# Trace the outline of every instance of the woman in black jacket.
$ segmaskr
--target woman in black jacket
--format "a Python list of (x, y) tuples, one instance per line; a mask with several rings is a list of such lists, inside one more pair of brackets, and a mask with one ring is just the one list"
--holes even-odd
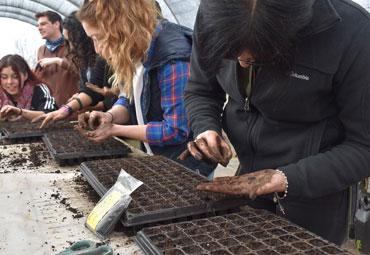
[[(348, 0), (310, 0), (300, 1), (278, 0), (233, 0), (229, 1), (213, 0), (203, 0), (200, 6), (195, 27), (190, 76), (185, 92), (185, 104), (191, 127), (197, 139), (188, 145), (191, 155), (206, 158), (212, 156), (225, 163), (231, 158), (231, 151), (221, 136), (221, 128), (225, 130), (238, 155), (241, 166), (240, 176), (218, 179), (197, 188), (217, 192), (248, 195), (252, 200), (250, 206), (276, 211), (292, 221), (333, 242), (341, 244), (345, 236), (349, 187), (370, 175), (370, 73), (367, 69), (370, 65), (370, 15), (362, 8)], [(230, 95), (224, 108), (225, 94)]]

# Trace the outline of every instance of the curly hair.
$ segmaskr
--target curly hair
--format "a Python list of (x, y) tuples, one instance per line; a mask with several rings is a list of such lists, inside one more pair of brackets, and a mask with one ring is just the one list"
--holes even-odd
[(93, 67), (96, 61), (97, 55), (95, 51), (94, 46), (92, 39), (88, 37), (82, 26), (81, 22), (77, 19), (76, 14), (77, 11), (74, 11), (68, 16), (64, 19), (63, 24), (64, 29), (68, 30), (68, 39), (72, 47), (67, 43), (67, 47), (68, 51), (67, 57), (70, 57), (73, 63), (78, 67), (85, 71), (90, 67)]
[(160, 15), (156, 6), (155, 1), (149, 0), (89, 0), (85, 0), (77, 14), (80, 21), (88, 23), (91, 27), (96, 27), (103, 37), (98, 41), (102, 46), (102, 51), (101, 55), (105, 58), (113, 70), (113, 87), (118, 89), (125, 94), (125, 96), (131, 99), (133, 95), (132, 80), (136, 71), (135, 66), (136, 63), (147, 57), (147, 53), (150, 47), (157, 23), (157, 17)]

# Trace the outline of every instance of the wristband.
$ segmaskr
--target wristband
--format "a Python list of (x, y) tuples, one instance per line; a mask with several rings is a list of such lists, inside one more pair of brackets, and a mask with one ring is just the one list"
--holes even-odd
[(66, 105), (63, 105), (59, 108), (65, 111), (68, 115), (68, 116), (72, 115), (73, 111), (73, 110), (70, 106)]
[(285, 215), (285, 213), (284, 209), (279, 201), (287, 197), (288, 189), (288, 181), (286, 176), (281, 170), (277, 169), (275, 170), (284, 176), (286, 188), (283, 195), (284, 196), (279, 196), (277, 192), (274, 192), (273, 201), (278, 204), (280, 210), (283, 215)]
[(22, 108), (17, 108), (20, 109), (20, 113), (17, 115), (22, 115), (23, 111)]
[(76, 97), (72, 98), (77, 101), (79, 105), (80, 109), (79, 107), (79, 110), (82, 110), (83, 106), (82, 102), (81, 102), (80, 98)]
[(286, 187), (283, 195), (281, 196), (280, 197), (278, 193), (276, 193), (276, 198), (280, 200), (281, 200), (287, 197), (288, 189), (288, 181), (286, 176), (281, 170), (277, 169), (276, 170), (276, 171), (283, 175), (283, 176), (285, 180), (285, 185)]

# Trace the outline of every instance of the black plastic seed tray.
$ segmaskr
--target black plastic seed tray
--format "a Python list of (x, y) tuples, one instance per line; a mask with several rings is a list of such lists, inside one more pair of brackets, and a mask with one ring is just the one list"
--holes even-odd
[(127, 154), (131, 153), (131, 149), (122, 143), (112, 138), (106, 140), (100, 143), (93, 142), (88, 139), (75, 130), (68, 131), (47, 133), (42, 138), (48, 149), (53, 159), (55, 159), (61, 166), (66, 165), (72, 165), (79, 164), (83, 161), (110, 158), (118, 158), (127, 156)]
[(148, 255), (183, 255), (190, 254), (223, 255), (241, 254), (246, 255), (279, 255), (283, 254), (300, 255), (328, 255), (332, 254), (343, 255), (349, 255), (351, 253), (292, 223), (287, 220), (270, 213), (264, 210), (256, 210), (246, 206), (246, 211), (238, 213), (185, 222), (147, 228), (142, 229), (134, 238), (139, 247)]
[(40, 129), (41, 123), (32, 123), (28, 121), (19, 121), (15, 122), (7, 122), (3, 123), (1, 128), (5, 138), (10, 140), (14, 140), (15, 142), (20, 141), (26, 141), (24, 142), (32, 141), (41, 140), (41, 137), (46, 133), (58, 131), (68, 130), (72, 130), (75, 123), (67, 121), (61, 121), (53, 123), (49, 123), (44, 129)]
[(238, 208), (246, 203), (246, 200), (239, 196), (230, 196), (198, 191), (196, 188), (197, 185), (206, 181), (206, 178), (165, 157), (159, 156), (147, 156), (149, 157), (131, 158), (110, 160), (92, 161), (81, 163), (80, 170), (101, 197), (115, 182), (122, 168), (131, 175), (145, 183), (132, 194), (132, 201), (123, 216), (122, 221), (123, 225), (128, 227), (177, 219), (182, 219), (196, 215), (206, 215), (207, 213), (213, 215), (217, 212), (221, 212), (233, 208)]

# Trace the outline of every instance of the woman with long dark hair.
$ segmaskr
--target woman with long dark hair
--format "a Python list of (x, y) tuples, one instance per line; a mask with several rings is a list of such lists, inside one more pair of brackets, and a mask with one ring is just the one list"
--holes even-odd
[(15, 121), (24, 118), (29, 120), (48, 112), (56, 110), (57, 106), (54, 98), (50, 95), (50, 91), (47, 85), (43, 84), (30, 68), (26, 61), (20, 55), (5, 55), (0, 61), (0, 73), (1, 77), (0, 82), (1, 85), (0, 90), (0, 109), (1, 119), (5, 119), (9, 121)]
[[(74, 11), (63, 20), (63, 33), (68, 43), (67, 46), (68, 52), (67, 57), (71, 58), (73, 63), (79, 68), (80, 72), (79, 85), (79, 93), (74, 96), (74, 100), (79, 100), (83, 107), (82, 111), (78, 109), (82, 112), (94, 110), (101, 110), (105, 111), (109, 110), (117, 99), (117, 95), (111, 88), (111, 84), (108, 80), (111, 75), (110, 68), (104, 59), (96, 53), (92, 39), (88, 37), (81, 23), (76, 16), (77, 11)], [(76, 105), (73, 102), (70, 105), (74, 110)]]
[(98, 57), (95, 51), (92, 39), (86, 35), (81, 23), (76, 16), (76, 11), (74, 11), (63, 20), (63, 33), (67, 42), (67, 48), (68, 52), (66, 57), (70, 59), (80, 71), (80, 76), (79, 80), (80, 88), (85, 85), (85, 82), (89, 81), (91, 71), (95, 64)]
[[(279, 213), (299, 225), (337, 244), (342, 244), (346, 233), (347, 209), (349, 201), (349, 187), (370, 175), (370, 73), (368, 69), (370, 65), (370, 16), (367, 11), (350, 1), (334, 0), (201, 0), (194, 32), (194, 41), (191, 62), (191, 73), (185, 92), (185, 104), (191, 127), (197, 140), (188, 144), (188, 149), (193, 157), (214, 158), (226, 164), (232, 156), (230, 148), (221, 136), (224, 129), (236, 151), (241, 165), (237, 176), (218, 179), (199, 186), (200, 190), (247, 195), (251, 206)], [(225, 106), (226, 93), (229, 97)]]

